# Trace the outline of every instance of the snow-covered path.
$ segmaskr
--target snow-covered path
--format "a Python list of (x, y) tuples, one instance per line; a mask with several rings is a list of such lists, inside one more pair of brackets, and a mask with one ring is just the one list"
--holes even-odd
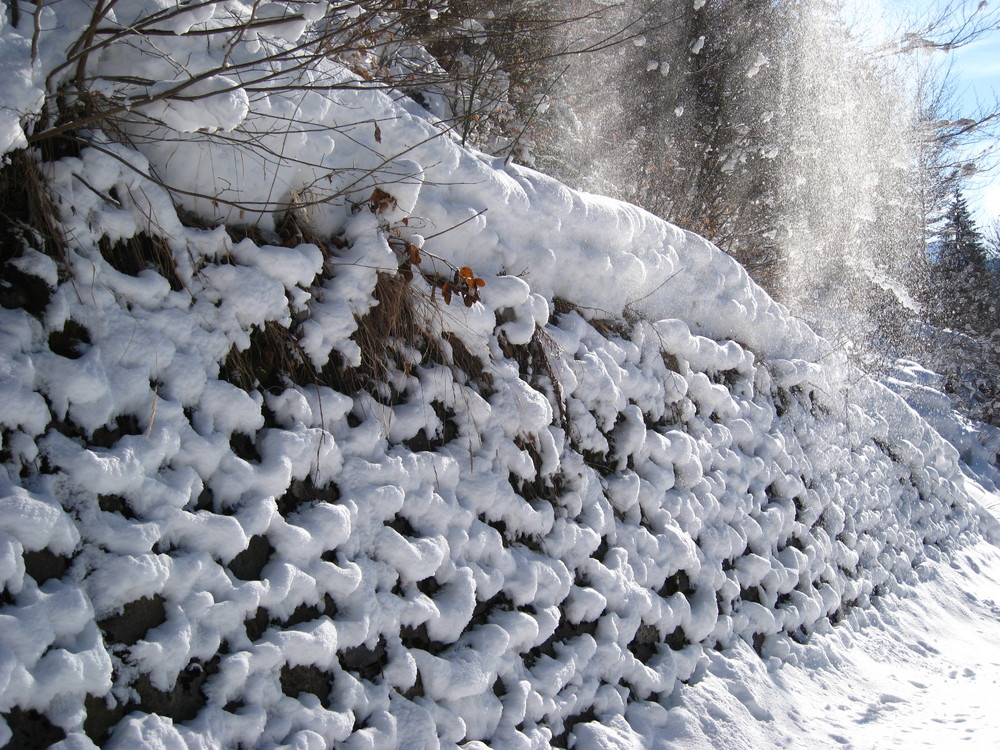
[(952, 562), (927, 562), (920, 567), (921, 584), (885, 598), (878, 611), (863, 612), (829, 632), (818, 635), (788, 662), (755, 663), (745, 646), (712, 656), (712, 665), (702, 682), (685, 691), (682, 704), (691, 716), (689, 725), (664, 737), (663, 747), (794, 748), (841, 748), (856, 750), (935, 748), (995, 748), (1000, 746), (1000, 618), (1000, 551), (985, 542), (961, 551)]

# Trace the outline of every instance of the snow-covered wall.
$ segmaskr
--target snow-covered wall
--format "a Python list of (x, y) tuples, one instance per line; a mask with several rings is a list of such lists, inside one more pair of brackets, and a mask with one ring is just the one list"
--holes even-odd
[[(16, 746), (390, 748), (652, 747), (658, 734), (686, 720), (671, 698), (702, 675), (710, 652), (744, 641), (765, 657), (793, 659), (799, 642), (916, 577), (916, 567), (983, 533), (996, 540), (995, 522), (972, 501), (956, 452), (894, 394), (864, 378), (751, 282), (739, 266), (705, 242), (629, 205), (575, 192), (545, 177), (462, 149), (421, 114), (377, 91), (351, 91), (294, 105), (329, 126), (330, 153), (357, 168), (406, 152), (356, 189), (342, 190), (357, 174), (331, 172), (328, 202), (310, 206), (311, 243), (279, 227), (278, 216), (215, 215), (211, 201), (166, 192), (149, 174), (206, 194), (221, 184), (272, 200), (276, 176), (205, 172), (247, 146), (191, 133), (182, 141), (139, 141), (136, 150), (100, 138), (77, 154), (38, 164), (62, 237), (62, 253), (30, 239), (4, 256), (5, 305), (0, 311), (0, 741)], [(486, 281), (479, 302), (445, 304), (431, 276), (467, 266)], [(256, 102), (235, 95), (182, 117), (210, 117), (216, 129), (254, 119)], [(424, 254), (409, 283), (397, 271), (407, 242)], [(304, 138), (285, 157), (315, 156), (315, 143)], [(270, 98), (261, 119), (287, 105)], [(377, 186), (396, 201), (367, 200)]]

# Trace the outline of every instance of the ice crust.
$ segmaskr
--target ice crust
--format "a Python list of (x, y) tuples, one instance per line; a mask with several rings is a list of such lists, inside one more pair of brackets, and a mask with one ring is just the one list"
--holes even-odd
[[(124, 707), (106, 747), (409, 748), (539, 748), (570, 740), (578, 750), (650, 747), (660, 727), (691, 720), (670, 698), (706, 673), (713, 649), (752, 648), (765, 658), (795, 662), (801, 640), (917, 579), (919, 566), (981, 536), (999, 540), (995, 522), (972, 498), (985, 492), (962, 472), (958, 452), (896, 395), (866, 378), (750, 281), (743, 269), (708, 243), (627, 204), (573, 191), (543, 175), (463, 149), (422, 116), (375, 89), (253, 102), (228, 80), (211, 80), (197, 109), (147, 108), (147, 114), (191, 137), (145, 143), (138, 152), (110, 142), (45, 166), (68, 243), (66, 279), (40, 253), (22, 255), (18, 267), (50, 289), (44, 315), (0, 309), (0, 583), (0, 711), (36, 709), (67, 734), (62, 748), (93, 747), (84, 730), (88, 700)], [(389, 236), (400, 236), (486, 279), (481, 303), (445, 306), (418, 274), (411, 285), (421, 326), (443, 341), (461, 342), (481, 372), (420, 357), (385, 374), (385, 393), (345, 392), (307, 381), (265, 386), (228, 382), (232, 353), (258, 352), (264, 329), (292, 334), (313, 366), (362, 364), (357, 321), (375, 309), (378, 274), (397, 270)], [(279, 207), (318, 175), (268, 162), (227, 171), (235, 146), (211, 133), (261, 125), (286, 107), (331, 129), (281, 146), (290, 161), (305, 155), (333, 170), (312, 217), (321, 237), (341, 236), (344, 248), (302, 241), (291, 246), (187, 225), (148, 169), (184, 189), (275, 206), (243, 219), (267, 236)], [(176, 279), (150, 268), (133, 275), (117, 269), (99, 248), (140, 235), (161, 239)], [(141, 710), (143, 695), (174, 691), (203, 673), (192, 719)], [(405, 151), (358, 190), (337, 165), (360, 169)], [(208, 225), (238, 217), (201, 199), (180, 200)], [(111, 47), (101, 63), (107, 76), (136, 64), (136, 50)], [(174, 17), (177, 50), (203, 49), (183, 34), (212, 15)], [(363, 202), (376, 186), (397, 198), (390, 210), (375, 214)], [(65, 561), (64, 570), (40, 581), (39, 551)], [(73, 351), (54, 351), (53, 336), (84, 329)], [(0, 145), (19, 146), (19, 130), (0, 119)], [(297, 20), (271, 30), (278, 41), (305, 34)], [(357, 121), (382, 121), (380, 143)], [(123, 636), (120, 619), (142, 623), (141, 632)], [(316, 75), (348, 76), (333, 64)]]

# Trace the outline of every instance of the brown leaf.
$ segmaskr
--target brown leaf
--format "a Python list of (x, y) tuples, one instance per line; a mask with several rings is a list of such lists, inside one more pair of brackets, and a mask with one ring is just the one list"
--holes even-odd
[(384, 191), (380, 188), (375, 188), (368, 202), (372, 213), (383, 213), (391, 207), (395, 207), (397, 202), (395, 198), (390, 194)]
[(382, 143), (382, 138), (381, 131), (378, 123), (376, 122), (374, 125), (374, 138), (377, 143)]

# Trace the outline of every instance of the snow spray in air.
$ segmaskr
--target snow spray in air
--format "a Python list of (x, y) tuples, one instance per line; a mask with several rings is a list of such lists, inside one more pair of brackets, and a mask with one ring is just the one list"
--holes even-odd
[(869, 54), (850, 35), (833, 4), (818, 0), (796, 5), (795, 34), (783, 62), (786, 136), (781, 163), (780, 193), (784, 223), (779, 229), (782, 263), (778, 297), (834, 342), (859, 345), (864, 350), (888, 353), (907, 311), (918, 312), (906, 290), (922, 263), (921, 198), (914, 178), (920, 156), (914, 136), (917, 113), (913, 85), (899, 68), (906, 59)]

